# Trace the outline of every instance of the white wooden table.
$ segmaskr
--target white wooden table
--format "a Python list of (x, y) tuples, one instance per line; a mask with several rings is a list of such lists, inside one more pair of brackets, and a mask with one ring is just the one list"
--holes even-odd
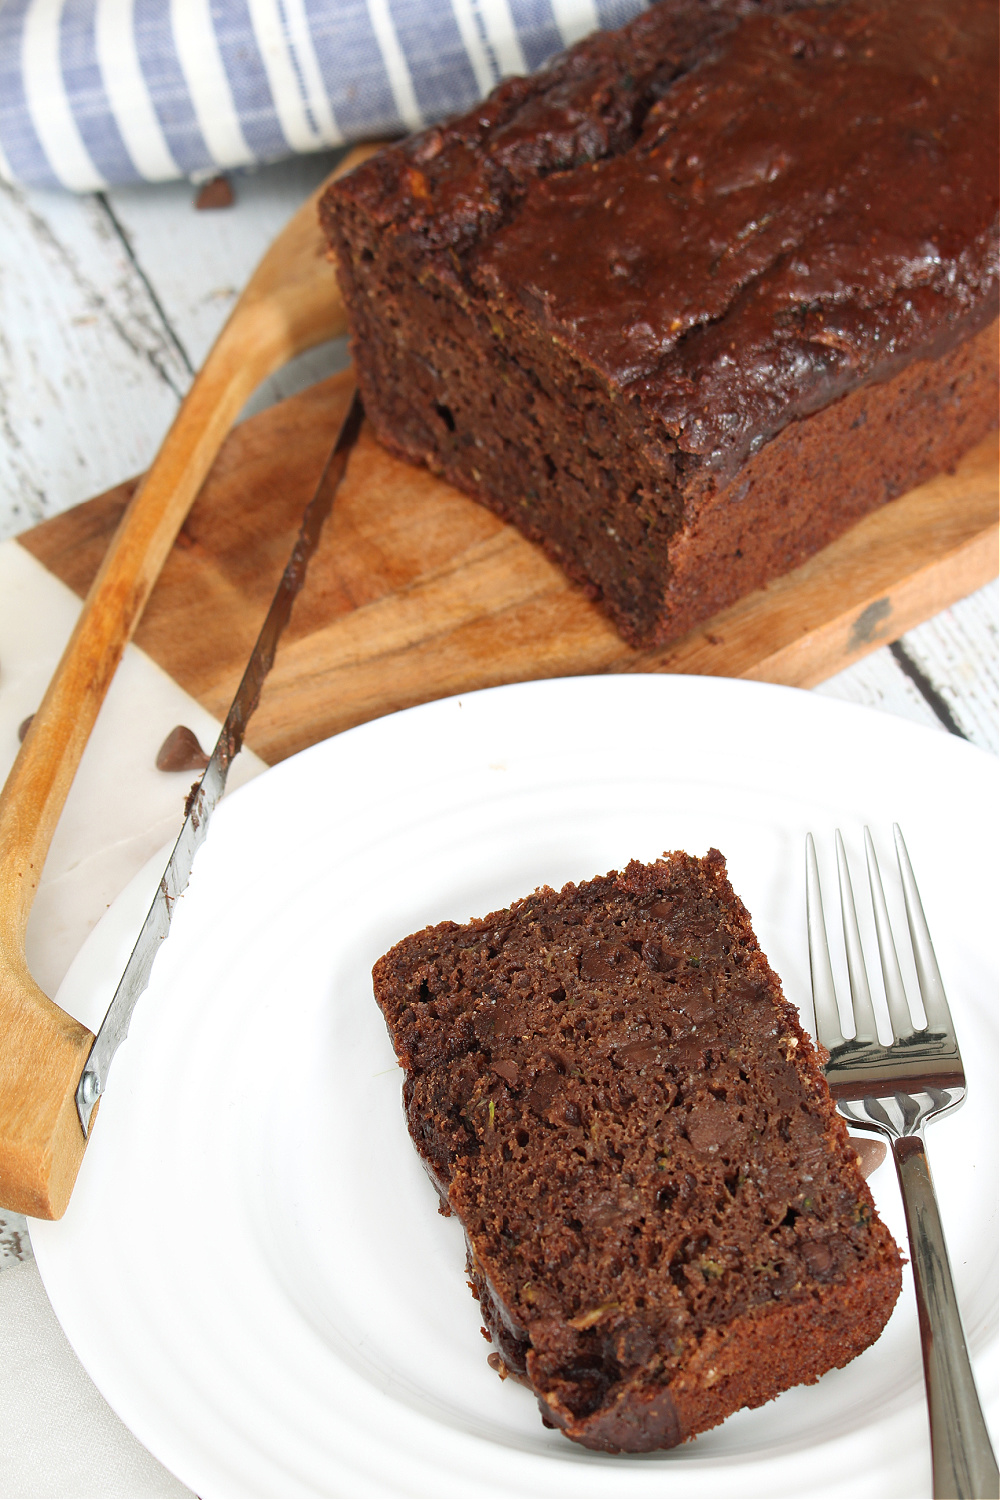
[[(236, 178), (234, 207), (196, 213), (192, 186), (184, 183), (76, 197), (0, 188), (0, 542), (142, 470), (150, 462), (186, 389), (255, 263), (295, 208), (331, 168), (333, 157), (317, 155)], [(993, 584), (815, 689), (962, 736), (996, 755), (998, 747), (997, 584)], [(39, 1448), (31, 1454), (32, 1494), (80, 1493), (60, 1486), (60, 1452), (75, 1419), (86, 1422), (89, 1494), (185, 1494), (183, 1487), (147, 1458), (104, 1405), (66, 1349), (61, 1374), (67, 1424), (36, 1435)], [(10, 1283), (0, 1278), (0, 1325), (9, 1311), (0, 1358), (9, 1382), (19, 1379), (11, 1359), (38, 1374), (39, 1349), (56, 1349), (60, 1336), (38, 1283), (27, 1283), (30, 1242), (23, 1221), (0, 1212), (0, 1267), (15, 1268)], [(344, 365), (343, 343), (311, 352), (266, 383), (248, 408), (256, 411)], [(5, 1456), (3, 1417), (0, 1412), (0, 1494), (25, 1493), (24, 1469)], [(0, 658), (0, 730), (11, 742), (0, 746), (3, 773), (16, 751), (12, 714), (4, 718), (5, 666)], [(64, 953), (51, 973), (54, 982), (69, 955)], [(18, 1298), (3, 1295), (18, 1282)]]

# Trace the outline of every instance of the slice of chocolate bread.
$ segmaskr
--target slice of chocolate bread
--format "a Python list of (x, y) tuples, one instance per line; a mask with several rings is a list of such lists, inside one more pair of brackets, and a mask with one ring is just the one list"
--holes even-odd
[(545, 1422), (587, 1446), (610, 1451), (666, 1448), (849, 1360), (879, 1337), (900, 1291), (900, 1253), (875, 1211), (852, 1144), (833, 1106), (812, 1045), (754, 938), (748, 913), (731, 888), (722, 855), (712, 849), (703, 860), (679, 853), (556, 892), (544, 888), (509, 909), (461, 926), (448, 922), (406, 938), (374, 966), (375, 992), (405, 1076), (404, 1101), (410, 1133), (444, 1204), (464, 1225), (472, 1281), (499, 1358), (492, 1363), (533, 1387)]
[(535, 77), (509, 79), (470, 114), (384, 151), (327, 190), (320, 209), (351, 319), (359, 384), (379, 439), (400, 456), (427, 465), (517, 525), (605, 603), (625, 639), (638, 646), (662, 643), (798, 564), (878, 506), (951, 465), (996, 424), (996, 337), (997, 207), (996, 101), (996, 0), (854, 0), (803, 7), (798, 0), (662, 0), (619, 32), (590, 36)]

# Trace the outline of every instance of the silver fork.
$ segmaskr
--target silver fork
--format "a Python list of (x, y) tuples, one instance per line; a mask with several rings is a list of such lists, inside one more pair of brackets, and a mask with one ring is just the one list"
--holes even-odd
[(807, 918), (810, 964), (818, 1040), (830, 1055), (824, 1071), (839, 1112), (853, 1124), (889, 1137), (904, 1203), (916, 1292), (929, 1415), (935, 1500), (996, 1500), (1000, 1479), (972, 1374), (923, 1137), (925, 1123), (962, 1104), (967, 1090), (958, 1042), (907, 851), (898, 825), (893, 826), (908, 925), (926, 1023), (920, 1030), (913, 1025), (899, 967), (874, 847), (866, 827), (865, 836), (868, 870), (883, 979), (893, 1034), (891, 1047), (879, 1043), (845, 850), (838, 830), (836, 844), (844, 932), (856, 1035), (843, 1037), (829, 953), (813, 838), (807, 835)]

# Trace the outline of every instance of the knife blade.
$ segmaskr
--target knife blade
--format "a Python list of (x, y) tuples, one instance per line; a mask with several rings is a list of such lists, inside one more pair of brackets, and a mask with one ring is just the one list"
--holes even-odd
[(74, 1098), (84, 1137), (88, 1139), (95, 1107), (105, 1088), (112, 1059), (126, 1036), (136, 1003), (146, 988), (159, 946), (169, 931), (174, 903), (186, 888), (196, 854), (206, 835), (212, 814), (223, 794), (230, 766), (241, 748), (249, 721), (258, 704), (262, 687), (274, 660), (278, 642), (305, 579), (308, 566), (361, 428), (364, 413), (360, 396), (356, 391), (305, 512), (298, 536), (205, 771), (187, 799), (185, 819), (142, 928), (81, 1073)]

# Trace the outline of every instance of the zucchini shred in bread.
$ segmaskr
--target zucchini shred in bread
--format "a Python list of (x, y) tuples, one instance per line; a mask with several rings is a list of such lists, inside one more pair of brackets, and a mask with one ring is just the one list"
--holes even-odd
[(850, 0), (805, 8), (791, 0), (662, 0), (619, 32), (590, 36), (538, 75), (508, 80), (470, 114), (386, 150), (328, 189), (319, 209), (349, 313), (359, 386), (379, 440), (397, 456), (426, 465), (515, 524), (606, 606), (624, 638), (637, 647), (661, 644), (802, 562), (875, 508), (947, 468), (996, 425), (996, 206), (996, 0)]
[(613, 1452), (671, 1447), (731, 1415), (845, 1364), (879, 1337), (902, 1283), (899, 1250), (877, 1215), (846, 1128), (834, 1109), (812, 1045), (762, 953), (717, 850), (700, 859), (679, 852), (556, 892), (545, 887), (505, 910), (461, 926), (448, 921), (406, 938), (375, 964), (373, 986), (405, 1077), (403, 1096), (409, 1132), (447, 1212), (457, 1215), (466, 1234), (470, 1280), (496, 1351), (490, 1362), (532, 1387), (545, 1422), (586, 1446)]

